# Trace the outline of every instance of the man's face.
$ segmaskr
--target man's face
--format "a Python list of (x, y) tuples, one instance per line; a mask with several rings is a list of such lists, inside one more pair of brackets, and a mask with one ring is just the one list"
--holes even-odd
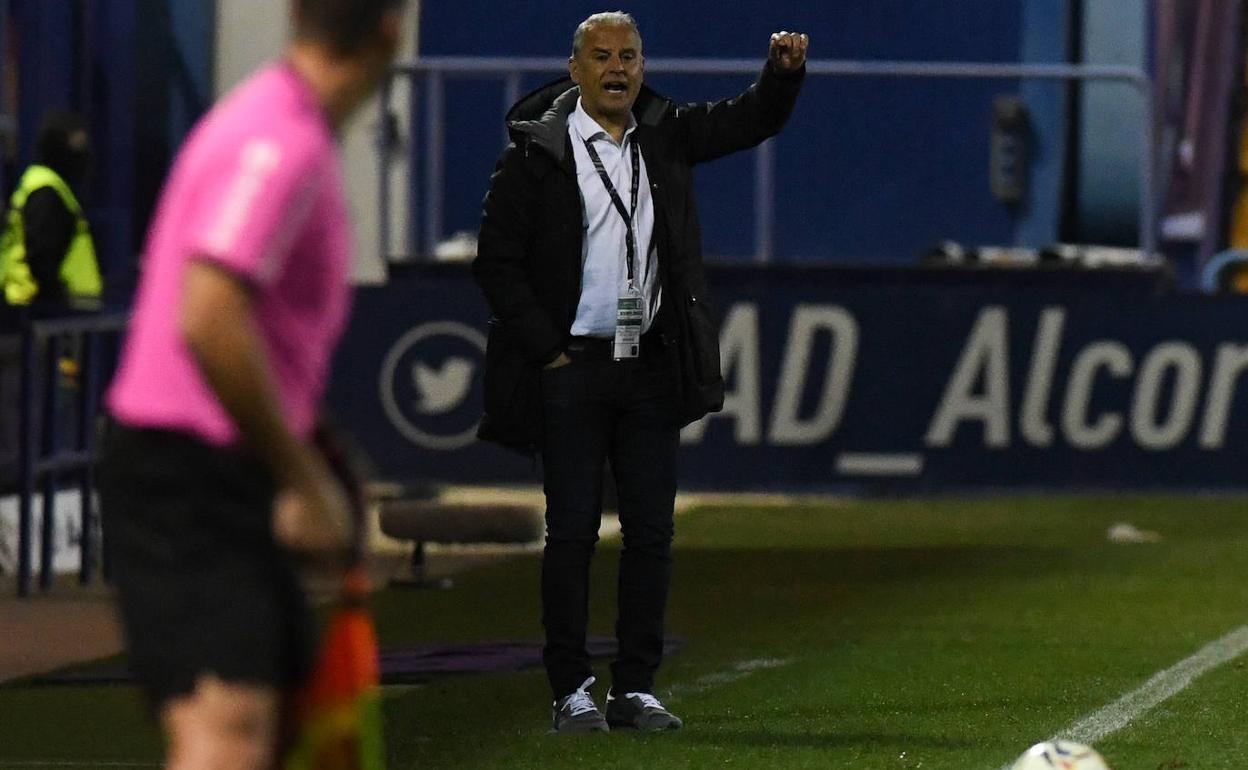
[(580, 87), (583, 106), (590, 115), (624, 119), (631, 110), (643, 81), (643, 61), (640, 38), (631, 27), (624, 25), (595, 24), (585, 33), (580, 51), (569, 62), (569, 70), (572, 78)]

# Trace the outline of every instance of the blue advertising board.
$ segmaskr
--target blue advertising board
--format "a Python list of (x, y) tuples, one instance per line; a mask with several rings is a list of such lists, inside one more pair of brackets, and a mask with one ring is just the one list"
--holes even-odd
[[(1074, 282), (1049, 280), (1040, 272), (999, 280), (959, 279), (901, 271), (882, 280), (837, 270), (720, 268), (711, 271), (712, 292), (718, 303), (727, 394), (724, 410), (688, 427), (682, 435), (682, 481), (687, 488), (932, 491), (983, 488), (1248, 488), (1248, 391), (1248, 300), (1166, 295), (1147, 279), (1084, 276)], [(532, 461), (473, 439), (480, 408), (486, 307), (464, 266), (437, 266), (397, 278), (387, 287), (360, 291), (354, 320), (335, 367), (329, 402), (387, 478), (482, 483), (534, 481), (537, 475)]]

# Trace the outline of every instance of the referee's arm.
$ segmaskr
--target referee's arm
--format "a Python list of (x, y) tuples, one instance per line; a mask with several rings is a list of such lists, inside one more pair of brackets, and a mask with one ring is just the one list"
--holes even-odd
[(284, 419), (262, 340), (255, 325), (251, 288), (238, 276), (206, 259), (196, 259), (188, 265), (179, 320), (180, 331), (208, 385), (241, 432), (248, 447), (264, 460), (283, 490), (274, 511), (274, 532), (285, 545), (303, 551), (341, 551), (349, 545), (351, 528), (344, 491), (313, 447), (293, 434)]

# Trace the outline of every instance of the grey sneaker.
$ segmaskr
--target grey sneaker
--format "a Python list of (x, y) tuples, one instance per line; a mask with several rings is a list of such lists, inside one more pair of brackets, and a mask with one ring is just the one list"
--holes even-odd
[(595, 678), (591, 676), (574, 692), (554, 702), (552, 719), (554, 731), (566, 734), (579, 734), (610, 731), (608, 725), (587, 690), (595, 682)]
[(617, 697), (609, 690), (606, 707), (606, 720), (609, 725), (615, 727), (631, 727), (644, 731), (656, 731), (680, 729), (683, 725), (682, 720), (667, 710), (661, 702), (650, 693), (633, 692)]

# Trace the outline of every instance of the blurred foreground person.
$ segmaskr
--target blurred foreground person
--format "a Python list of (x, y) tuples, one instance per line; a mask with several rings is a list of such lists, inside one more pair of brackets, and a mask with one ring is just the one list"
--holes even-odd
[[(770, 36), (767, 62), (755, 84), (735, 98), (714, 103), (678, 105), (643, 86), (642, 42), (634, 18), (621, 12), (590, 15), (574, 32), (568, 78), (539, 90), (519, 102), (507, 116), (512, 141), (499, 159), (484, 206), (474, 275), (493, 310), (485, 376), (485, 411), (479, 436), (542, 455), (547, 508), (542, 580), (545, 667), (554, 698), (552, 727), (560, 733), (600, 732), (616, 726), (661, 731), (683, 725), (655, 696), (654, 678), (663, 656), (665, 611), (670, 579), (679, 429), (722, 405), (724, 396), (715, 320), (709, 313), (692, 174), (693, 166), (756, 145), (779, 132), (795, 105), (805, 71), (807, 35), (783, 31)], [(586, 644), (590, 565), (601, 520), (604, 466), (608, 461), (615, 476), (623, 543), (618, 580), (617, 653), (604, 717), (588, 691), (594, 680)]]
[(148, 238), (130, 330), (107, 405), (114, 422), (101, 456), (100, 483), (105, 528), (132, 665), (158, 715), (167, 738), (167, 769), (267, 770), (281, 762), (280, 727), (285, 702), (306, 677), (315, 653), (315, 629), (292, 563), (295, 551), (329, 561), (343, 557), (352, 541), (349, 505), (341, 485), (312, 441), (333, 347), (343, 329), (350, 302), (351, 236), (336, 133), (384, 78), (400, 43), (403, 0), (292, 0), (293, 37), (282, 59), (259, 70), (204, 117), (187, 139), (166, 182)]

